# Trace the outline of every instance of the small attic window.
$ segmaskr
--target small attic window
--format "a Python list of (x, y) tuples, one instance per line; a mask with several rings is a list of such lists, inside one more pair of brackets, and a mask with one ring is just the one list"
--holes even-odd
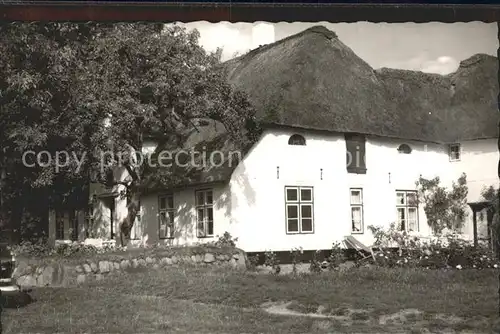
[(305, 138), (302, 136), (297, 134), (293, 134), (289, 139), (288, 144), (291, 145), (298, 145), (305, 146), (306, 144)]
[(399, 149), (397, 149), (400, 154), (410, 154), (412, 151), (411, 147), (409, 145), (405, 144), (401, 144), (398, 148)]

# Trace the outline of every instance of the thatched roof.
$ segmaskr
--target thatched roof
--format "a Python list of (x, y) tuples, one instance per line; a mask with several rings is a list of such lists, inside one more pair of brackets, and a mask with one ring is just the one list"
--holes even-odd
[(497, 105), (498, 83), (498, 63), (495, 57), (480, 54), (463, 61), (456, 72), (445, 76), (412, 71), (389, 69), (374, 70), (338, 39), (335, 33), (321, 26), (316, 26), (272, 44), (267, 45), (251, 51), (247, 54), (227, 62), (229, 80), (234, 86), (247, 92), (257, 112), (258, 119), (272, 124), (338, 132), (351, 132), (443, 143), (455, 141), (497, 137), (498, 110)]
[[(360, 133), (370, 135), (444, 143), (476, 139), (497, 137), (498, 112), (497, 105), (498, 83), (498, 63), (496, 57), (480, 54), (463, 61), (456, 72), (445, 76), (405, 70), (385, 69), (375, 70), (338, 39), (335, 33), (321, 26), (316, 26), (272, 44), (266, 45), (225, 63), (230, 83), (247, 93), (257, 112), (257, 119), (264, 124), (337, 132)], [(225, 152), (224, 163), (220, 168), (215, 166), (176, 168), (169, 183), (181, 186), (228, 181), (236, 165), (234, 159), (229, 166), (228, 154), (234, 148), (222, 124), (212, 122), (198, 126), (199, 132), (193, 132), (184, 148), (195, 146), (197, 151), (206, 151), (207, 155), (216, 150)], [(163, 183), (155, 179), (147, 185), (149, 191), (164, 190)]]
[[(223, 182), (229, 180), (234, 169), (238, 163), (238, 156), (232, 152), (237, 151), (222, 123), (204, 118), (188, 136), (183, 146), (173, 151), (168, 142), (160, 145), (153, 156), (151, 161), (156, 165), (160, 166), (158, 156), (162, 151), (172, 152), (172, 160), (168, 161), (164, 161), (164, 163), (172, 162), (172, 166), (159, 169), (151, 179), (146, 181), (145, 188), (145, 192), (154, 192), (163, 190), (167, 188), (165, 184), (172, 188), (198, 185), (210, 183)], [(178, 165), (175, 160), (176, 153), (178, 158)], [(161, 172), (165, 172), (165, 177), (164, 179)], [(191, 154), (192, 149), (195, 153), (192, 157)]]

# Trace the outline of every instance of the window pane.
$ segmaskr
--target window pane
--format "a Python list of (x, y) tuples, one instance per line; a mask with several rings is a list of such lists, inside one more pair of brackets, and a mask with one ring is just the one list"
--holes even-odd
[(204, 223), (202, 222), (198, 222), (197, 229), (198, 238), (199, 237), (203, 237), (205, 236)]
[(166, 226), (167, 222), (166, 213), (164, 212), (160, 212), (160, 228), (164, 228)]
[(312, 227), (312, 219), (308, 218), (303, 218), (302, 221), (302, 232), (312, 232), (313, 228)]
[(169, 211), (167, 214), (168, 218), (168, 225), (172, 227), (174, 226), (174, 213), (173, 211)]
[(213, 195), (212, 191), (207, 191), (206, 194), (206, 204), (212, 204), (213, 202)]
[(298, 219), (288, 219), (288, 232), (298, 232)]
[(351, 190), (351, 204), (361, 204), (362, 202), (361, 190)]
[(166, 198), (164, 197), (160, 197), (159, 204), (160, 211), (161, 210), (166, 209), (167, 207), (166, 202)]
[(417, 209), (415, 208), (409, 208), (408, 211), (408, 219), (411, 220), (416, 220), (417, 218)]
[(399, 208), (397, 209), (398, 215), (398, 221), (400, 220), (404, 220), (406, 217), (405, 212), (405, 208)]
[(297, 189), (295, 188), (288, 188), (286, 191), (286, 200), (289, 201), (297, 201), (298, 199)]
[(207, 210), (207, 218), (209, 221), (213, 221), (213, 208), (211, 207), (209, 207), (205, 210)]
[(361, 207), (352, 207), (351, 210), (352, 230), (354, 232), (362, 232), (362, 211)]
[(207, 224), (207, 235), (213, 235), (214, 231), (213, 230), (213, 221), (208, 221)]
[(197, 193), (196, 200), (196, 204), (197, 206), (201, 206), (204, 205), (205, 201), (204, 200), (204, 192), (200, 192), (202, 191), (198, 192)]
[(401, 230), (406, 230), (406, 212), (405, 208), (398, 208), (398, 223), (400, 227)]
[(173, 197), (174, 196), (168, 196), (167, 199), (167, 207), (168, 209), (172, 209), (174, 208)]
[(167, 227), (167, 221), (166, 214), (165, 212), (161, 212), (160, 215), (160, 229), (159, 234), (160, 238), (164, 238), (166, 237)]
[(353, 219), (352, 224), (352, 231), (355, 232), (362, 232), (361, 222), (359, 221), (354, 221)]
[(352, 207), (351, 210), (351, 217), (353, 221), (360, 222), (361, 220), (361, 216), (362, 212), (360, 207)]
[(296, 205), (287, 205), (287, 217), (291, 219), (298, 218), (298, 206)]
[(305, 189), (301, 189), (300, 191), (301, 201), (312, 201), (312, 189), (307, 189), (307, 188)]
[(409, 208), (408, 211), (408, 229), (411, 231), (418, 231), (417, 208)]
[(203, 209), (198, 209), (197, 212), (197, 218), (199, 222), (202, 221), (204, 221), (205, 215), (204, 216), (205, 210)]
[(417, 201), (417, 196), (416, 192), (408, 192), (407, 195), (407, 204), (411, 206), (417, 206), (418, 202)]
[(397, 205), (404, 205), (405, 203), (405, 193), (401, 192), (398, 192), (397, 195)]
[(304, 218), (312, 218), (312, 205), (301, 205), (301, 217)]

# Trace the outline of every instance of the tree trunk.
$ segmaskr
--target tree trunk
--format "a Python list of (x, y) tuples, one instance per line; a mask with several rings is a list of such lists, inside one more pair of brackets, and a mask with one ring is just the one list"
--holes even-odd
[(135, 220), (136, 216), (140, 209), (140, 192), (134, 187), (129, 187), (127, 190), (127, 208), (128, 212), (127, 215), (120, 225), (120, 242), (122, 247), (127, 246), (130, 240), (130, 236)]

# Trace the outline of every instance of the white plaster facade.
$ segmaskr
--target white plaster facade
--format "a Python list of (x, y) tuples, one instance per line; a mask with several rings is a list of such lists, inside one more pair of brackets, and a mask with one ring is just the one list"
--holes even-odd
[[(238, 239), (238, 246), (248, 252), (269, 250), (288, 251), (297, 246), (306, 250), (329, 249), (334, 241), (341, 241), (344, 236), (351, 234), (351, 215), (350, 188), (362, 189), (363, 230), (355, 236), (367, 245), (374, 241), (368, 225), (387, 226), (397, 220), (396, 190), (416, 190), (415, 182), (419, 177), (430, 178), (439, 176), (444, 186), (450, 186), (462, 173), (466, 173), (469, 190), (468, 202), (480, 201), (482, 187), (498, 184), (497, 175), (498, 152), (496, 139), (478, 140), (461, 143), (461, 156), (459, 161), (450, 161), (448, 145), (370, 136), (366, 136), (366, 174), (349, 174), (346, 169), (346, 146), (344, 135), (340, 133), (324, 133), (293, 129), (265, 130), (260, 139), (234, 171), (229, 182), (167, 191), (161, 194), (150, 194), (141, 198), (141, 209), (131, 244), (162, 244), (183, 245), (201, 243), (216, 239), (226, 231)], [(288, 234), (286, 230), (285, 186), (313, 187), (313, 233), (297, 234)], [(197, 238), (196, 228), (197, 214), (195, 203), (195, 192), (201, 189), (211, 189), (213, 197), (213, 237)], [(173, 238), (160, 238), (159, 195), (173, 195), (174, 227)], [(418, 234), (426, 237), (432, 235), (421, 204), (418, 209)], [(126, 216), (126, 200), (115, 197), (114, 223)], [(301, 134), (306, 140), (306, 146), (288, 145), (288, 140), (292, 134)], [(464, 237), (472, 238), (471, 213), (464, 225)], [(102, 219), (102, 237), (110, 236), (109, 219)], [(409, 154), (400, 154), (397, 149), (402, 144), (408, 144), (413, 151)], [(143, 150), (150, 152), (156, 145), (149, 141)], [(123, 180), (126, 176), (126, 171), (117, 171), (116, 177)], [(104, 207), (94, 210), (104, 217), (108, 209)], [(478, 234), (485, 233), (484, 228), (478, 221)], [(121, 189), (113, 189), (115, 193)]]

